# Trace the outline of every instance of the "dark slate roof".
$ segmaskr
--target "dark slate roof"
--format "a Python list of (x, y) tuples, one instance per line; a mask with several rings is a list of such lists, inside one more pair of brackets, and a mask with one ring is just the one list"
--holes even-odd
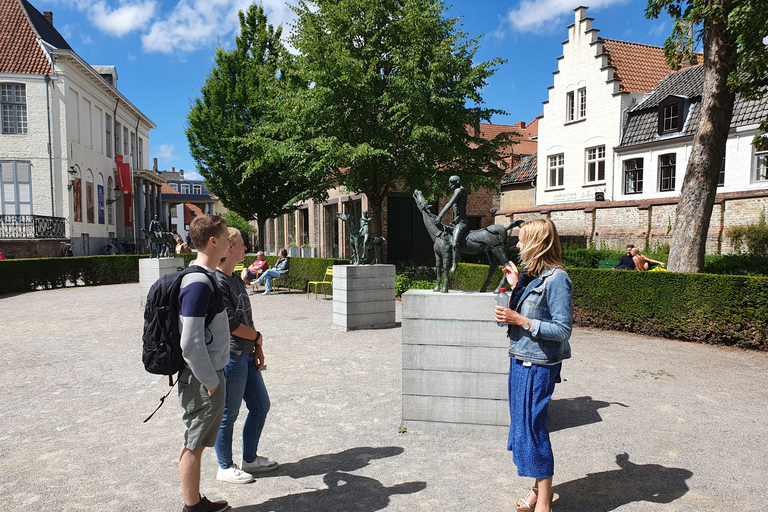
[(50, 24), (39, 11), (26, 0), (19, 0), (25, 9), (34, 28), (37, 32), (41, 39), (58, 49), (71, 49), (68, 43), (54, 27), (51, 23)]
[(501, 182), (502, 186), (507, 185), (511, 185), (530, 182), (536, 179), (537, 173), (537, 155), (534, 154), (516, 166), (504, 175)]
[[(694, 135), (699, 125), (704, 78), (704, 67), (699, 65), (676, 72), (669, 73), (647, 98), (631, 109), (628, 116), (620, 147), (630, 146), (662, 140)], [(660, 103), (671, 95), (686, 97), (690, 101), (688, 113), (683, 126), (683, 130), (672, 134), (658, 135), (658, 113)], [(731, 124), (731, 128), (758, 123), (768, 117), (768, 94), (759, 100), (746, 100), (737, 93)]]

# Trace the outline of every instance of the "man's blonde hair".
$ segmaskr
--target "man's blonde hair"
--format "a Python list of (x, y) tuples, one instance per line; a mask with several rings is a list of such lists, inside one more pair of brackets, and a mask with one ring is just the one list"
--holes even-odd
[(543, 270), (549, 268), (558, 268), (566, 270), (562, 260), (562, 250), (558, 233), (555, 225), (551, 220), (539, 219), (525, 222), (521, 227), (520, 238), (522, 247), (520, 257), (525, 271), (532, 276), (539, 276)]
[[(239, 229), (232, 227), (228, 227), (228, 236), (227, 238), (230, 243), (230, 244), (234, 244), (237, 238), (240, 233)], [(227, 257), (222, 257), (219, 263), (220, 264), (226, 261)]]

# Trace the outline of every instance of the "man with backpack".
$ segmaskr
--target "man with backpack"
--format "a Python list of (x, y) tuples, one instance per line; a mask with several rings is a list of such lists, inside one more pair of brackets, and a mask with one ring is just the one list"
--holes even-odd
[(229, 323), (222, 296), (218, 292), (218, 286), (210, 279), (219, 261), (228, 254), (229, 245), (227, 224), (224, 218), (212, 215), (203, 215), (194, 218), (190, 225), (190, 236), (198, 251), (197, 260), (190, 264), (202, 267), (206, 272), (190, 272), (182, 277), (179, 295), (180, 346), (185, 365), (178, 378), (178, 391), (180, 404), (184, 409), (185, 436), (179, 459), (179, 475), (185, 504), (183, 512), (220, 512), (229, 509), (227, 501), (212, 502), (200, 494), (201, 459), (204, 448), (214, 446), (218, 435), (226, 398), (226, 384), (223, 370), (229, 360)]

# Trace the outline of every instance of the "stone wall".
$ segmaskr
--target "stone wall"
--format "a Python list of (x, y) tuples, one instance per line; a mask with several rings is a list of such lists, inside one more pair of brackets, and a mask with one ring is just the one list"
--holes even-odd
[[(499, 211), (496, 216), (496, 223), (503, 224), (520, 219), (528, 221), (546, 217), (556, 223), (560, 236), (583, 237), (596, 248), (623, 248), (629, 243), (653, 249), (671, 242), (677, 204), (677, 198), (652, 200), (590, 203)], [(707, 254), (730, 253), (734, 251), (726, 235), (729, 228), (740, 225), (758, 224), (762, 210), (768, 211), (768, 191), (718, 194), (712, 213), (706, 248)]]

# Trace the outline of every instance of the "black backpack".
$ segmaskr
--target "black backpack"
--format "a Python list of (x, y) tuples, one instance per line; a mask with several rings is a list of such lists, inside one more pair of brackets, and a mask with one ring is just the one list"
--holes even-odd
[[(218, 296), (218, 285), (211, 273), (196, 265), (192, 265), (179, 272), (170, 273), (162, 276), (153, 284), (148, 292), (144, 314), (143, 343), (142, 359), (145, 369), (150, 373), (169, 376), (169, 385), (171, 389), (165, 396), (160, 399), (160, 405), (145, 421), (149, 420), (156, 411), (160, 408), (174, 386), (173, 375), (182, 371), (185, 363), (182, 354), (180, 343), (181, 334), (179, 330), (179, 295), (183, 277), (191, 273), (198, 272), (206, 274), (213, 286), (214, 294)], [(205, 327), (209, 325), (216, 313), (215, 307), (210, 309), (205, 320)]]

